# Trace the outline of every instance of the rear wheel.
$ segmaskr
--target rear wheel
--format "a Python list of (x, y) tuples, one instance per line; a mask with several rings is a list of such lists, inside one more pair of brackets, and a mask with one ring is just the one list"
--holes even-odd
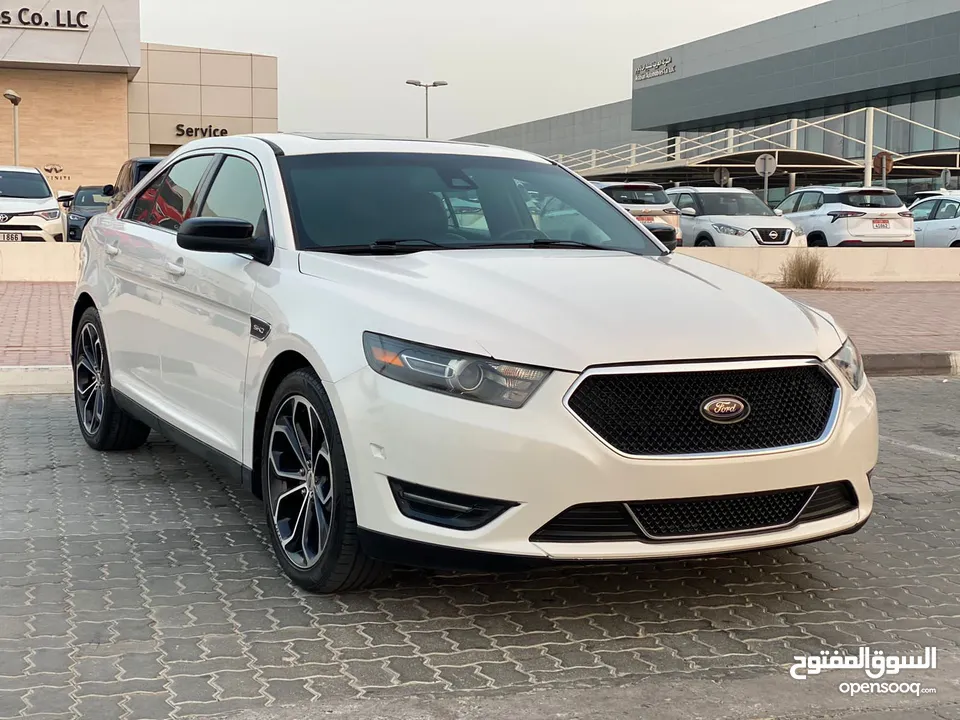
[(958, 241), (953, 242), (950, 247), (953, 248), (960, 248), (960, 240), (956, 240)]
[(80, 429), (84, 439), (91, 448), (103, 451), (131, 450), (139, 447), (147, 440), (150, 428), (129, 415), (116, 404), (112, 392), (110, 371), (99, 314), (95, 308), (90, 307), (82, 314), (77, 328), (73, 353), (73, 370), (75, 403)]
[(390, 571), (387, 566), (367, 556), (360, 546), (352, 488), (342, 441), (330, 401), (319, 379), (311, 370), (298, 370), (287, 376), (280, 384), (269, 407), (262, 442), (261, 474), (266, 515), (271, 541), (277, 558), (288, 577), (305, 590), (326, 593), (360, 589), (380, 583)]

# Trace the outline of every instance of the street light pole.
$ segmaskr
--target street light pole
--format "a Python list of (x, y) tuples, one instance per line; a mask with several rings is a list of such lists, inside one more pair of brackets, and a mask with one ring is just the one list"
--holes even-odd
[(4, 93), (3, 97), (9, 101), (13, 107), (13, 137), (14, 165), (19, 167), (19, 105), (23, 99), (14, 91), (9, 89)]
[(428, 84), (418, 80), (407, 80), (406, 84), (416, 87), (424, 88), (425, 94), (425, 137), (429, 139), (429, 91), (431, 88), (442, 87), (449, 84), (445, 81), (435, 81)]

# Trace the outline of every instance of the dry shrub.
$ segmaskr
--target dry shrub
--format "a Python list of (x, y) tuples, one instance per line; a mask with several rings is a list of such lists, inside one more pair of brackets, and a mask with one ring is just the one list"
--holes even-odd
[(780, 269), (782, 287), (792, 289), (824, 289), (832, 283), (837, 272), (829, 266), (823, 254), (806, 249), (791, 254), (789, 258), (781, 264)]

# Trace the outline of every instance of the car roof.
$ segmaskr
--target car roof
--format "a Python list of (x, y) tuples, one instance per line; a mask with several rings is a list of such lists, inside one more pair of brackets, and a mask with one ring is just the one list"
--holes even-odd
[(729, 192), (754, 194), (749, 189), (737, 187), (728, 188), (718, 187), (699, 187), (681, 186), (668, 188), (667, 192), (707, 193), (731, 193)]
[(826, 192), (834, 194), (847, 193), (854, 193), (867, 191), (884, 194), (896, 194), (896, 191), (890, 188), (872, 187), (859, 186), (855, 187), (820, 186), (811, 186), (798, 188), (793, 192), (810, 191)]
[(597, 187), (603, 189), (614, 187), (641, 187), (647, 189), (658, 189), (663, 190), (663, 187), (659, 184), (647, 181), (622, 181), (618, 182), (608, 181), (600, 181), (592, 183)]
[(39, 169), (34, 167), (18, 166), (0, 166), (0, 172), (11, 172), (13, 171), (30, 173), (37, 174), (41, 174)]
[(271, 145), (275, 152), (285, 155), (302, 155), (326, 153), (353, 153), (376, 152), (471, 155), (524, 160), (546, 164), (551, 163), (541, 156), (521, 150), (476, 143), (343, 134), (276, 133), (239, 135), (195, 140), (182, 147), (197, 148), (212, 147), (250, 149), (252, 141), (265, 142)]

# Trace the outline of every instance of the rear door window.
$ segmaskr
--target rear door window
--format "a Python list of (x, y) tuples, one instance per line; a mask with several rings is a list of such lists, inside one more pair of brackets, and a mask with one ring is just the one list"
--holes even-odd
[(804, 192), (797, 208), (797, 212), (810, 212), (819, 208), (822, 204), (823, 195), (819, 192)]
[(948, 199), (940, 200), (940, 205), (936, 212), (934, 220), (949, 220), (956, 219), (960, 210), (960, 201)]

